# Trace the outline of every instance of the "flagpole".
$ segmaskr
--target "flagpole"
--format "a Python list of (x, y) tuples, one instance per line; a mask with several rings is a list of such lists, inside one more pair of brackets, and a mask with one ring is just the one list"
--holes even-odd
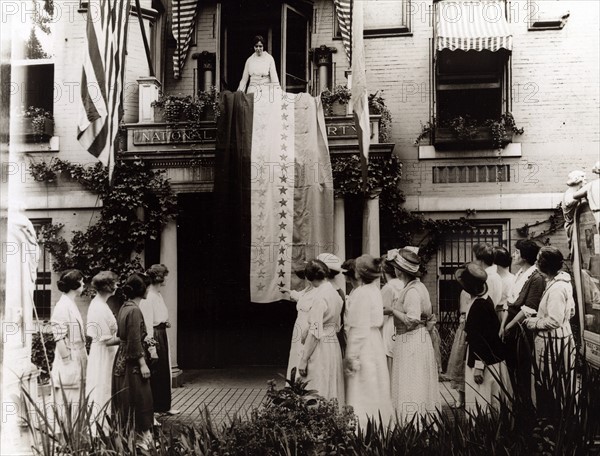
[(155, 72), (149, 45), (148, 40), (146, 35), (146, 31), (143, 23), (142, 12), (140, 4), (140, 0), (135, 0), (138, 19), (141, 31), (142, 38), (144, 46), (148, 64), (149, 70), (149, 76), (155, 77)]

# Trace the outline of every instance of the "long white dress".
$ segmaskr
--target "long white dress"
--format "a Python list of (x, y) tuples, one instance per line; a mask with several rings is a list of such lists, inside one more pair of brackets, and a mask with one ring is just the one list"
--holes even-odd
[(404, 313), (403, 321), (395, 317), (397, 331), (394, 349), (394, 359), (392, 377), (392, 398), (397, 418), (402, 422), (410, 421), (416, 414), (424, 415), (430, 412), (435, 412), (436, 407), (441, 408), (437, 364), (430, 334), (423, 321), (431, 316), (432, 308), (428, 292), (419, 279), (415, 279), (407, 284), (394, 308)]
[(384, 425), (388, 424), (392, 416), (389, 376), (381, 331), (383, 323), (383, 306), (380, 289), (377, 283), (373, 283), (360, 286), (352, 293), (351, 298), (347, 303), (347, 318), (344, 323), (347, 328), (347, 335), (346, 362), (351, 367), (351, 371), (346, 373), (346, 404), (352, 406), (362, 429), (366, 428), (368, 416), (378, 420), (380, 413)]
[[(296, 310), (297, 308), (297, 317), (294, 325), (291, 342), (286, 379), (291, 379), (291, 373), (292, 369), (297, 367), (302, 355), (303, 345), (302, 340), (308, 332), (308, 315), (312, 306), (314, 294), (316, 289), (310, 286), (300, 292), (296, 291), (291, 291), (291, 298), (297, 301)], [(298, 376), (298, 371), (295, 375)]]
[(337, 332), (341, 325), (341, 311), (343, 302), (341, 297), (330, 282), (323, 282), (316, 290), (313, 302), (308, 315), (308, 332), (317, 339), (317, 344), (313, 352), (308, 360), (306, 380), (308, 389), (315, 390), (326, 399), (338, 398), (338, 404), (343, 405), (345, 401), (344, 386), (344, 379), (341, 350), (337, 336)]
[[(381, 289), (381, 293), (384, 307), (392, 308), (394, 304), (398, 299), (400, 293), (405, 285), (403, 281), (397, 278), (395, 278), (388, 281)], [(386, 355), (386, 356), (393, 359), (393, 348), (395, 336), (395, 330), (393, 316), (389, 315), (384, 316), (384, 323), (382, 333)]]
[(118, 345), (109, 346), (105, 343), (114, 337), (117, 331), (117, 322), (107, 303), (97, 294), (90, 303), (87, 316), (87, 335), (92, 338), (86, 373), (86, 393), (93, 404), (95, 414), (102, 413), (110, 414), (111, 385), (113, 364)]
[(246, 93), (256, 93), (260, 91), (269, 84), (279, 84), (279, 80), (277, 75), (276, 66), (273, 58), (268, 52), (264, 51), (260, 57), (254, 52), (246, 61), (241, 80), (238, 89), (240, 91), (246, 91), (246, 85), (250, 82)]

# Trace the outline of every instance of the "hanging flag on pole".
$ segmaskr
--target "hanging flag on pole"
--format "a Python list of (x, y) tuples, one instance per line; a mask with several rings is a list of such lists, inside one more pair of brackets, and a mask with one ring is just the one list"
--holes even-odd
[(334, 0), (335, 9), (345, 52), (350, 65), (352, 61), (352, 41), (351, 37), (352, 29), (351, 0)]
[(370, 122), (368, 106), (368, 93), (366, 83), (366, 72), (363, 37), (364, 22), (363, 17), (363, 0), (334, 0), (335, 9), (340, 29), (342, 40), (351, 69), (352, 78), (351, 87), (352, 98), (350, 104), (353, 112), (359, 145), (363, 183), (363, 191), (366, 191), (368, 174), (368, 159), (370, 143)]
[(119, 124), (122, 116), (122, 100), (124, 81), (124, 72), (127, 38), (127, 32), (130, 9), (130, 0), (89, 0), (88, 5), (86, 33), (87, 43), (83, 66), (80, 95), (82, 104), (80, 110), (77, 138), (81, 145), (91, 154), (99, 159), (109, 169), (109, 181), (112, 177)]
[(363, 182), (363, 191), (367, 190), (368, 166), (368, 160), (370, 144), (370, 124), (368, 100), (368, 94), (366, 80), (366, 72), (363, 37), (363, 0), (355, 0), (352, 4), (352, 52), (351, 67), (352, 73), (351, 102), (359, 144)]
[(179, 79), (185, 63), (193, 32), (194, 32), (194, 24), (197, 12), (198, 0), (173, 0), (172, 5), (172, 32), (176, 42), (176, 47), (173, 58), (174, 78)]

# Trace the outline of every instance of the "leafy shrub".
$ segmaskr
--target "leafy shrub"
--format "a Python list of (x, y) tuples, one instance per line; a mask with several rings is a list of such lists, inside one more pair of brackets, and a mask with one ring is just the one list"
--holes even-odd
[(54, 360), (56, 343), (52, 331), (44, 329), (40, 331), (32, 334), (31, 362), (40, 370), (40, 373), (38, 381), (43, 384), (47, 383), (50, 378), (50, 372), (52, 364)]

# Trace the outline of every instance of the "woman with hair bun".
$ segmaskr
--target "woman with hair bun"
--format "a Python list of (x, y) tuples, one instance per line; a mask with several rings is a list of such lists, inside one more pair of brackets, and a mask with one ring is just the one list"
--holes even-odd
[(152, 439), (151, 429), (153, 424), (153, 401), (150, 383), (149, 355), (143, 344), (147, 334), (142, 313), (139, 308), (140, 301), (146, 297), (150, 280), (143, 274), (133, 273), (127, 280), (123, 288), (124, 293), (127, 299), (119, 311), (117, 322), (118, 327), (117, 334), (120, 340), (113, 368), (112, 387), (113, 397), (112, 401), (113, 413), (118, 415), (124, 425), (129, 426), (134, 426), (137, 433), (136, 441), (139, 448), (148, 449)]
[(254, 52), (247, 60), (244, 67), (242, 78), (239, 85), (238, 90), (249, 94), (259, 92), (266, 84), (275, 84), (279, 85), (279, 80), (277, 74), (275, 62), (272, 56), (264, 49), (266, 41), (260, 34), (253, 38)]
[(326, 264), (319, 260), (308, 261), (305, 271), (306, 278), (315, 290), (312, 305), (308, 314), (308, 324), (306, 336), (303, 337), (303, 348), (298, 366), (298, 373), (307, 380), (309, 389), (313, 389), (326, 399), (337, 398), (340, 405), (344, 405), (344, 380), (341, 350), (337, 336), (337, 332), (340, 326), (340, 315), (343, 301), (341, 297), (328, 279), (330, 272)]
[(97, 416), (102, 411), (101, 415), (94, 418), (100, 422), (104, 414), (110, 414), (111, 383), (112, 369), (118, 345), (120, 341), (116, 335), (117, 331), (117, 324), (116, 319), (107, 303), (108, 298), (113, 295), (116, 289), (118, 276), (110, 271), (101, 271), (92, 278), (92, 287), (96, 290), (96, 294), (90, 303), (87, 316), (86, 333), (92, 340), (87, 367), (86, 378), (86, 394), (94, 408), (94, 412)]
[(63, 272), (57, 284), (62, 295), (56, 305), (51, 318), (51, 322), (54, 338), (56, 342), (55, 356), (51, 373), (54, 384), (55, 399), (60, 412), (64, 411), (64, 407), (69, 404), (76, 404), (79, 399), (83, 376), (86, 371), (87, 357), (85, 346), (85, 338), (83, 321), (75, 300), (84, 290), (84, 276), (79, 270), (71, 269)]
[(160, 291), (165, 284), (166, 278), (169, 272), (166, 266), (162, 264), (154, 264), (147, 269), (146, 274), (150, 281), (147, 297), (140, 302), (139, 306), (144, 318), (147, 330), (147, 341), (150, 346), (149, 351), (152, 359), (151, 370), (151, 385), (155, 412), (161, 413), (178, 414), (178, 410), (171, 410), (171, 366), (168, 340), (166, 329), (170, 327), (168, 319), (168, 310)]
[(389, 376), (381, 331), (383, 323), (383, 304), (378, 280), (381, 274), (381, 259), (362, 254), (355, 262), (356, 279), (359, 285), (347, 303), (347, 318), (344, 323), (347, 330), (347, 343), (345, 363), (346, 385), (346, 404), (352, 406), (362, 428), (365, 429), (368, 419), (375, 420), (381, 415), (382, 425), (388, 425), (392, 415)]

